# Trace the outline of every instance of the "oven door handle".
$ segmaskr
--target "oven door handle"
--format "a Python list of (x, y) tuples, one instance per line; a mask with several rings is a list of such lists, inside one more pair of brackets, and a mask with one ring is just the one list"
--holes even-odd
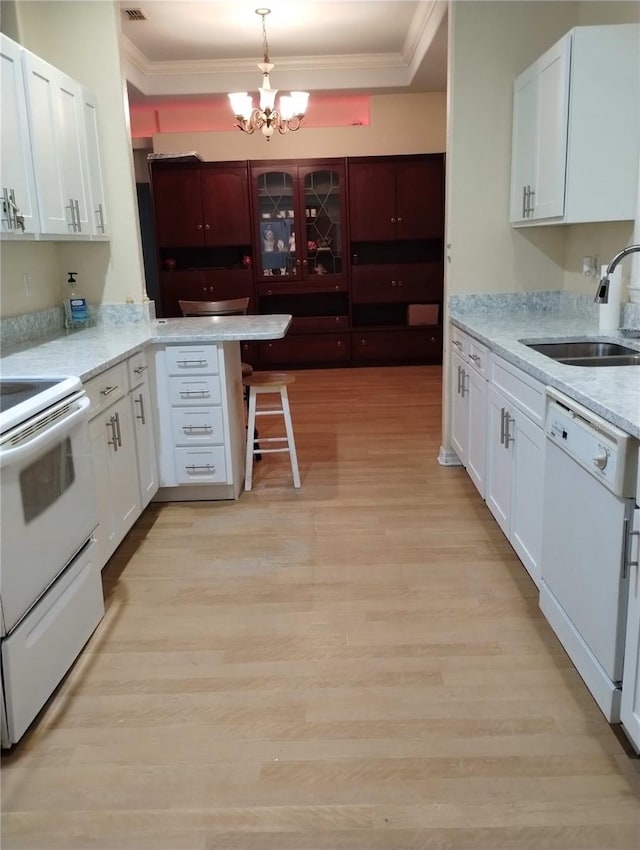
[[(54, 443), (63, 435), (71, 432), (77, 423), (83, 420), (87, 421), (87, 415), (91, 400), (85, 396), (77, 399), (77, 408), (50, 426), (45, 426), (42, 431), (36, 432), (35, 436), (28, 438), (21, 444), (12, 448), (8, 448), (8, 443), (2, 446), (0, 453), (0, 468), (19, 462)], [(33, 423), (24, 428), (25, 432), (33, 427)], [(14, 436), (19, 436), (19, 432)]]

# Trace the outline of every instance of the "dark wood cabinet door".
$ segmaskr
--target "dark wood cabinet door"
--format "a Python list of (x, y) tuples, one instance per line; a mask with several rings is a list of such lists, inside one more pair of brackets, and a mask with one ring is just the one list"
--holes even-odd
[(442, 291), (442, 262), (433, 263), (411, 263), (380, 265), (364, 265), (354, 266), (352, 270), (352, 299), (354, 303), (424, 302), (440, 300)]
[(346, 216), (345, 167), (343, 162), (324, 163), (298, 167), (298, 189), (301, 194), (301, 210), (304, 214), (299, 242), (297, 249), (302, 261), (302, 277), (306, 282), (317, 283), (321, 277), (326, 285), (347, 279), (346, 264)]
[(194, 169), (159, 169), (153, 172), (153, 181), (152, 186), (156, 228), (156, 236), (157, 244), (162, 247), (198, 247), (205, 244), (200, 187), (199, 171)]
[(397, 163), (396, 168), (396, 211), (397, 227), (396, 234), (398, 239), (433, 239), (442, 238), (444, 234), (444, 185), (443, 162), (441, 157), (418, 162)]
[(205, 244), (210, 246), (249, 245), (251, 241), (248, 184), (247, 169), (242, 167), (217, 168), (203, 168), (200, 172), (200, 183), (202, 202)]
[(350, 163), (348, 167), (349, 187), (349, 217), (351, 242), (363, 241), (391, 240), (396, 238), (395, 207), (395, 165), (391, 160), (381, 162), (362, 162)]
[(397, 363), (426, 362), (437, 363), (442, 361), (442, 337), (439, 329), (408, 329), (406, 330), (371, 330), (359, 331), (353, 334), (352, 345), (352, 355), (354, 363), (384, 363), (393, 362)]
[(259, 361), (261, 367), (267, 366), (311, 365), (321, 366), (326, 364), (347, 363), (350, 358), (350, 340), (348, 334), (314, 334), (288, 335), (282, 339), (259, 343)]
[[(223, 269), (215, 271), (193, 270), (163, 272), (161, 276), (162, 300), (162, 317), (178, 317), (182, 315), (179, 305), (179, 300), (214, 301), (253, 296), (253, 285), (251, 271), (243, 269)], [(253, 298), (249, 306), (249, 313), (253, 308)]]

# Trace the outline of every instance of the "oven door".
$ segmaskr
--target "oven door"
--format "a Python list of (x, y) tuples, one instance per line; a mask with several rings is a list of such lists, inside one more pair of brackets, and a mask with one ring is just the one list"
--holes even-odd
[(56, 404), (4, 435), (0, 447), (0, 466), (2, 478), (1, 547), (0, 591), (4, 632), (10, 632), (90, 537), (99, 522), (88, 428), (89, 399), (82, 392)]

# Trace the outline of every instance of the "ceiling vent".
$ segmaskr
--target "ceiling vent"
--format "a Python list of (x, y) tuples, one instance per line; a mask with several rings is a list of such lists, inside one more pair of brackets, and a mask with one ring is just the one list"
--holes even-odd
[(136, 21), (145, 21), (148, 19), (142, 9), (138, 8), (129, 8), (122, 10), (122, 15), (125, 20), (133, 22)]

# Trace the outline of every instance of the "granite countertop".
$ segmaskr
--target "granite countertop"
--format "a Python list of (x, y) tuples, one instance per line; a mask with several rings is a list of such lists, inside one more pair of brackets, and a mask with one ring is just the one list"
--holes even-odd
[(561, 342), (587, 338), (602, 341), (617, 342), (640, 352), (640, 340), (616, 331), (601, 333), (598, 328), (597, 316), (569, 315), (558, 315), (532, 310), (518, 310), (474, 311), (461, 305), (450, 307), (449, 317), (453, 324), (487, 345), (492, 351), (544, 383), (554, 387), (636, 438), (640, 438), (640, 366), (598, 367), (571, 366), (557, 362), (527, 347), (521, 340), (529, 342)]
[(15, 346), (1, 357), (0, 366), (3, 376), (19, 377), (76, 376), (85, 381), (150, 345), (227, 342), (278, 339), (284, 337), (293, 317), (289, 315), (273, 315), (255, 316), (199, 317), (154, 320), (148, 323), (114, 326), (103, 326), (61, 334), (45, 341), (35, 341)]

